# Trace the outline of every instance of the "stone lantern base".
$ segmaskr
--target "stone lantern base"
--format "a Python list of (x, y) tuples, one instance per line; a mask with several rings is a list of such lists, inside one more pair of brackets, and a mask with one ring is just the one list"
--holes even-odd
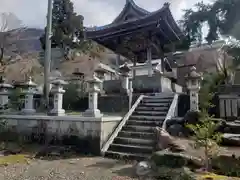
[(22, 109), (21, 113), (22, 111), (22, 114), (32, 114), (36, 113), (36, 110), (34, 109)]
[(103, 115), (100, 111), (99, 109), (93, 109), (95, 110), (90, 109), (86, 110), (83, 114), (83, 116), (88, 117), (102, 117)]
[(49, 113), (49, 115), (58, 116), (65, 116), (65, 110), (63, 109), (52, 109)]

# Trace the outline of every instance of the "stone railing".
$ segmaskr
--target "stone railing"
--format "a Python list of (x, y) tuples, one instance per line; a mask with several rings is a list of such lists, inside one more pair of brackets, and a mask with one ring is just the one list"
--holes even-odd
[(177, 112), (178, 114), (178, 108), (177, 110), (178, 106), (178, 98), (179, 94), (176, 93), (174, 96), (173, 100), (166, 116), (162, 126), (163, 129), (166, 129), (167, 125), (167, 121), (173, 119), (171, 118), (176, 117), (178, 116)]
[(135, 110), (144, 97), (144, 95), (140, 95), (139, 97), (128, 112), (123, 118), (118, 125), (109, 138), (105, 143), (102, 148), (101, 151), (102, 155), (103, 154), (107, 151), (109, 147), (112, 143), (115, 138), (116, 138), (118, 134), (121, 130), (122, 128), (126, 123), (129, 118)]

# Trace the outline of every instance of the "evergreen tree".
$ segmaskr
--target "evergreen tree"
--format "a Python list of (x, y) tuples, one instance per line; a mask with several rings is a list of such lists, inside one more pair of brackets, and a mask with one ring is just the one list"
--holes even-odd
[(238, 0), (216, 0), (214, 3), (210, 4), (205, 4), (202, 2), (198, 3), (195, 5), (196, 11), (192, 10), (194, 9), (189, 9), (185, 10), (185, 14), (180, 22), (187, 36), (189, 41), (201, 41), (202, 39), (202, 34), (201, 30), (204, 23), (207, 23), (209, 28), (208, 33), (206, 40), (210, 43), (215, 40), (219, 38), (218, 34), (227, 35), (235, 35), (235, 38), (239, 38), (240, 40), (240, 37), (235, 34), (231, 34), (232, 31), (235, 27), (236, 29), (235, 24), (240, 21), (239, 17), (240, 15), (240, 1)]
[[(82, 15), (77, 15), (74, 11), (73, 3), (69, 0), (53, 0), (52, 21), (52, 47), (58, 47), (62, 49), (65, 55), (65, 59), (67, 56), (69, 49), (77, 49), (85, 53), (85, 52), (89, 52), (92, 54), (91, 52), (93, 48), (97, 49), (97, 51), (100, 49), (99, 46), (91, 42), (84, 39), (84, 30), (83, 21), (84, 19)], [(40, 39), (42, 46), (43, 49), (45, 49), (45, 33)]]

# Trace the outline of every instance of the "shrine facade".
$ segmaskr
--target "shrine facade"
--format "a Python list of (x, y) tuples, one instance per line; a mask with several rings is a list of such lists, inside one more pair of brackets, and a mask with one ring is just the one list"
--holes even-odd
[(164, 72), (164, 53), (169, 52), (175, 51), (175, 44), (180, 43), (184, 36), (181, 31), (174, 19), (171, 12), (169, 7), (169, 3), (164, 3), (163, 7), (153, 12), (150, 12), (136, 5), (133, 0), (126, 0), (125, 6), (118, 16), (110, 24), (98, 27), (86, 28), (86, 37), (96, 42), (113, 51), (117, 54), (119, 59), (121, 55), (132, 61), (133, 65), (133, 75), (136, 76), (136, 71), (134, 67), (139, 63), (145, 63), (148, 68), (148, 76), (153, 76), (153, 65), (152, 60), (160, 59), (162, 61), (160, 71)]

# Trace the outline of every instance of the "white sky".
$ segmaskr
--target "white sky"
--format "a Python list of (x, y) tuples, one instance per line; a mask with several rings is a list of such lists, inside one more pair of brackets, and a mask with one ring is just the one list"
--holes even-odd
[[(75, 7), (75, 11), (79, 14), (83, 15), (85, 19), (84, 23), (88, 26), (100, 25), (104, 25), (109, 23), (119, 14), (122, 9), (124, 5), (126, 0), (72, 0)], [(43, 28), (46, 22), (47, 2), (49, 0), (0, 0), (0, 12), (10, 12), (15, 13), (17, 17), (23, 21), (23, 24), (29, 27), (34, 27)], [(145, 9), (151, 11), (157, 10), (157, 9), (161, 8), (164, 2), (169, 2), (171, 3), (170, 7), (174, 16), (176, 20), (180, 19), (183, 13), (182, 10), (188, 8), (192, 7), (195, 3), (201, 0), (134, 0), (136, 4)], [(209, 2), (211, 0), (202, 0), (205, 2)]]

